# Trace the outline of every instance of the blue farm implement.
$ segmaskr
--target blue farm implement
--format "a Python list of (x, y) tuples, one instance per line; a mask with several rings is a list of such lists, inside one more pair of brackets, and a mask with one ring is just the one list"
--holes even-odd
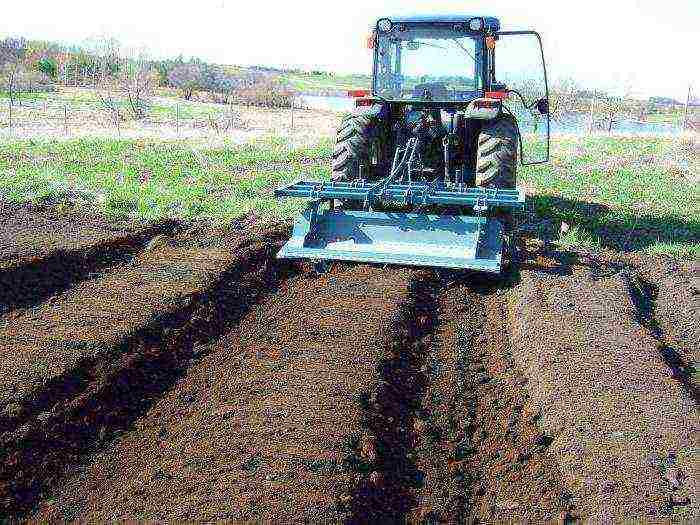
[[(489, 213), (498, 210), (519, 210), (525, 205), (522, 191), (459, 187), (451, 188), (423, 183), (393, 184), (378, 189), (376, 184), (332, 182), (298, 182), (276, 191), (276, 197), (303, 197), (311, 201), (295, 222), (292, 236), (279, 253), (278, 257), (323, 260), (341, 260), (374, 263), (385, 263), (500, 272), (504, 238), (502, 222), (497, 218), (489, 217)], [(435, 208), (439, 206), (466, 207), (473, 209), (475, 215), (437, 214), (413, 212), (366, 211), (346, 210), (335, 205), (336, 200), (366, 204), (377, 204)]]

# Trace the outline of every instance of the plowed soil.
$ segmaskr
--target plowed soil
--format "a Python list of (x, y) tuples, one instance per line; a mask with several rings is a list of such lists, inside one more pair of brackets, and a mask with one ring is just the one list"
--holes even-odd
[(279, 261), (274, 256), (288, 234), (286, 227), (235, 226), (225, 229), (168, 223), (145, 226), (110, 226), (96, 219), (59, 216), (45, 209), (4, 209), (0, 304), (0, 364), (0, 516), (12, 521), (219, 520), (286, 522), (554, 522), (615, 520), (692, 521), (697, 518), (697, 360), (698, 294), (697, 267), (664, 259), (638, 259), (531, 251), (519, 268), (500, 279), (469, 273), (340, 264), (319, 275), (309, 263)]

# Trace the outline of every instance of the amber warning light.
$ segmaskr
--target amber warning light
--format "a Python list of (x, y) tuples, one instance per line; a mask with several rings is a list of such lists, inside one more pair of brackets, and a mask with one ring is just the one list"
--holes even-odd
[(372, 32), (367, 36), (366, 41), (366, 45), (367, 49), (373, 50), (375, 48), (376, 40), (376, 32)]

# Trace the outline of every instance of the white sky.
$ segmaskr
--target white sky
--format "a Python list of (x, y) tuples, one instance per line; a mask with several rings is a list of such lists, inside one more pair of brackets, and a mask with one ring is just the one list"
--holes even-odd
[(499, 16), (504, 29), (536, 29), (543, 35), (550, 77), (573, 76), (583, 84), (592, 87), (612, 88), (623, 85), (633, 85), (636, 96), (662, 95), (684, 100), (691, 81), (697, 94), (700, 90), (700, 0), (529, 0), (385, 0), (307, 0), (289, 1), (253, 0), (4, 0), (0, 13), (0, 34), (76, 42), (104, 33), (116, 36), (126, 47), (146, 47), (153, 56), (197, 56), (213, 62), (311, 68), (344, 72), (370, 72), (371, 54), (363, 47), (369, 26), (378, 16), (399, 13), (467, 13)]

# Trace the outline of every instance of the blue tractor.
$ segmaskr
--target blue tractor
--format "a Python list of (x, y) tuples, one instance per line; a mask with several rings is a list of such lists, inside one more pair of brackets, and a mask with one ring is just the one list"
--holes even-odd
[(441, 267), (500, 273), (506, 258), (504, 251), (512, 243), (513, 215), (525, 206), (524, 192), (516, 187), (517, 165), (547, 162), (549, 154), (549, 107), (545, 64), (539, 35), (531, 31), (500, 31), (499, 20), (490, 16), (390, 16), (377, 20), (368, 42), (375, 55), (371, 90), (354, 92), (356, 110), (343, 118), (337, 132), (330, 182), (302, 180), (276, 190), (277, 198), (305, 198), (311, 202), (295, 223), (292, 236), (277, 257)]

